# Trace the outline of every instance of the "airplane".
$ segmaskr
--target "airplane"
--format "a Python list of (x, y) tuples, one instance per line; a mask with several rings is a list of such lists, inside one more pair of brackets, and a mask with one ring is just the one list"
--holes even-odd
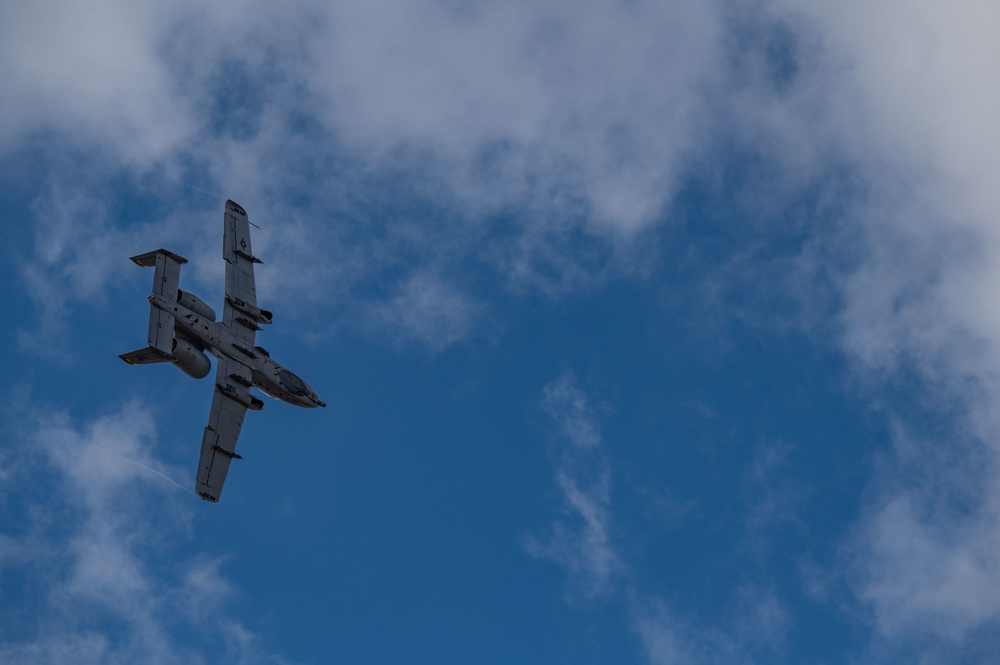
[(327, 406), (306, 382), (271, 358), (269, 353), (254, 342), (261, 325), (272, 323), (272, 313), (257, 306), (254, 265), (261, 262), (251, 251), (248, 215), (244, 209), (230, 199), (226, 201), (224, 215), (223, 258), (226, 264), (225, 297), (222, 321), (217, 321), (214, 309), (191, 292), (179, 289), (180, 267), (188, 260), (163, 248), (130, 258), (138, 266), (155, 268), (148, 326), (148, 347), (118, 356), (131, 365), (171, 362), (191, 377), (201, 380), (212, 370), (206, 350), (217, 358), (216, 384), (208, 424), (204, 430), (195, 489), (205, 501), (218, 502), (232, 459), (242, 459), (235, 449), (247, 409), (261, 411), (264, 402), (250, 393), (251, 387), (257, 387), (267, 395), (300, 407), (311, 408)]

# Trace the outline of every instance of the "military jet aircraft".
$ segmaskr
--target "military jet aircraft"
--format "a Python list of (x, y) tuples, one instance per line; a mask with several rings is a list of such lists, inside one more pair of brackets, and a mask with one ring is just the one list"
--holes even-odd
[(247, 409), (261, 410), (264, 402), (249, 392), (254, 385), (266, 394), (294, 405), (309, 408), (326, 406), (307, 383), (271, 358), (268, 352), (254, 343), (260, 324), (272, 323), (272, 313), (257, 306), (253, 264), (261, 262), (251, 251), (248, 215), (237, 203), (227, 200), (224, 214), (223, 257), (226, 264), (225, 300), (222, 321), (216, 321), (215, 311), (195, 294), (179, 289), (180, 267), (188, 260), (162, 248), (130, 259), (139, 266), (155, 268), (152, 293), (148, 298), (151, 306), (148, 330), (148, 346), (119, 356), (131, 365), (171, 362), (193, 378), (204, 378), (212, 369), (206, 350), (217, 358), (216, 384), (208, 424), (204, 431), (195, 490), (206, 501), (218, 502), (232, 459), (241, 459), (235, 449)]

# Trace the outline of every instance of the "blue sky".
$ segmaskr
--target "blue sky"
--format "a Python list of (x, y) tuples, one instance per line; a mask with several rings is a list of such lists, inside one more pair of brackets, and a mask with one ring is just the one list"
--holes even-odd
[[(0, 446), (0, 661), (7, 663), (649, 663), (987, 663), (1000, 635), (1000, 327), (996, 182), (1000, 174), (997, 9), (981, 4), (746, 2), (303, 2), (277, 7), (261, 3), (9, 3), (0, 10), (0, 192), (5, 375)], [(271, 400), (249, 415), (221, 503), (205, 504), (191, 490), (213, 386), (166, 366), (130, 368), (116, 357), (143, 344), (150, 277), (127, 257), (163, 246), (188, 258), (181, 285), (222, 307), (222, 203), (238, 201), (253, 220), (259, 301), (276, 315), (257, 341), (311, 384), (330, 407), (310, 412)]]

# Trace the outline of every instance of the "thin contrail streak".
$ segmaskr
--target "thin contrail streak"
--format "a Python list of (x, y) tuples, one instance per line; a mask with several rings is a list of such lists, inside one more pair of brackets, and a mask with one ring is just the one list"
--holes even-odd
[(140, 162), (152, 168), (186, 186), (199, 192), (218, 198), (222, 198), (221, 196), (213, 192), (207, 191), (193, 185), (153, 164), (148, 162)]
[[(223, 198), (222, 196), (216, 193), (205, 190), (190, 184), (181, 178), (170, 173), (150, 162), (141, 161), (139, 162), (186, 186), (197, 191), (219, 199)], [(254, 227), (259, 229), (262, 228), (253, 222), (248, 220), (249, 224)]]
[(88, 445), (98, 450), (108, 453), (148, 471), (166, 480), (177, 487), (186, 492), (190, 490), (181, 485), (171, 478), (160, 472), (152, 468), (122, 455), (112, 450), (104, 448), (88, 442), (87, 445)]

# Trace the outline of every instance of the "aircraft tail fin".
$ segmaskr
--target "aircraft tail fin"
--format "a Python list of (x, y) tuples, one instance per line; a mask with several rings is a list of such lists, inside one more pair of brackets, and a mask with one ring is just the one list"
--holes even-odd
[[(173, 315), (151, 304), (148, 332), (148, 349), (144, 349), (120, 356), (127, 362), (134, 364), (142, 364), (150, 362), (161, 362), (174, 357), (171, 355), (174, 324)], [(164, 249), (159, 249), (148, 253), (132, 257), (132, 261), (142, 267), (155, 267), (152, 293), (173, 301), (177, 301), (181, 265), (187, 262), (185, 258)], [(162, 360), (140, 360), (143, 354), (154, 350), (161, 356), (168, 356)]]

